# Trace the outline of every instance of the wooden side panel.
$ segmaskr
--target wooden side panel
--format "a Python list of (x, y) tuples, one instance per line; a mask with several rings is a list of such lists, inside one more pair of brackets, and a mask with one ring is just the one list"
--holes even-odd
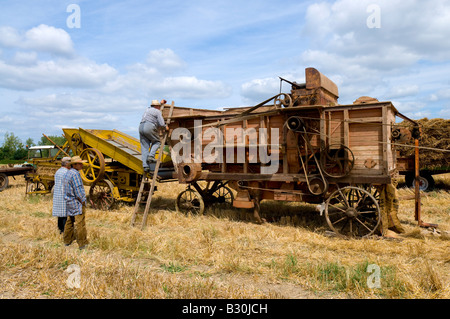
[(325, 113), (329, 115), (326, 118), (327, 125), (328, 145), (339, 145), (344, 143), (344, 111), (334, 111)]
[(361, 175), (387, 175), (388, 171), (394, 167), (394, 156), (391, 148), (386, 146), (390, 134), (386, 124), (394, 120), (395, 116), (389, 105), (383, 104), (375, 105), (355, 105), (333, 109), (327, 108), (324, 115), (328, 145), (346, 145), (353, 153), (356, 162), (350, 175), (354, 176)]

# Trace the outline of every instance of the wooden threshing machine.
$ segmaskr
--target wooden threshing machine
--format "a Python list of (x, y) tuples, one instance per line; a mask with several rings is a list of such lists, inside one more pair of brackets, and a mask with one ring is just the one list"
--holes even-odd
[[(210, 200), (231, 201), (234, 207), (253, 209), (257, 220), (262, 221), (260, 214), (260, 200), (298, 201), (319, 204), (330, 228), (339, 235), (345, 236), (364, 237), (374, 234), (380, 225), (381, 215), (379, 201), (379, 190), (389, 183), (396, 172), (396, 162), (391, 133), (398, 112), (391, 102), (380, 102), (374, 98), (362, 97), (349, 105), (338, 105), (338, 87), (314, 68), (306, 68), (306, 83), (287, 82), (291, 85), (291, 93), (280, 93), (253, 107), (231, 108), (221, 111), (175, 107), (171, 116), (169, 143), (172, 149), (172, 159), (175, 169), (174, 177), (181, 183), (187, 183), (187, 189), (178, 195), (176, 206), (179, 211), (201, 213)], [(166, 108), (162, 115), (167, 119), (169, 114)], [(206, 181), (206, 187), (200, 186), (199, 181)], [(236, 191), (235, 199), (230, 188)]]

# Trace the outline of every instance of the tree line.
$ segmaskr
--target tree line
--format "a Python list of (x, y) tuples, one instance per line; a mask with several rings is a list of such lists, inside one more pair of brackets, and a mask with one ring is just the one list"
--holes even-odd
[[(23, 143), (20, 138), (16, 136), (12, 133), (6, 132), (4, 137), (4, 141), (0, 149), (0, 161), (3, 162), (13, 161), (11, 162), (26, 160), (28, 155), (28, 147), (39, 145), (54, 145), (43, 135), (36, 144), (32, 138), (29, 138)], [(66, 141), (63, 136), (48, 136), (50, 139), (59, 145), (63, 145)]]

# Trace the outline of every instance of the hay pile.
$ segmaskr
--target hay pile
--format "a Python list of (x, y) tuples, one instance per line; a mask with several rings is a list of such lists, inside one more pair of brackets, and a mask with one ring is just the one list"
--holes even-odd
[[(433, 148), (450, 151), (450, 120), (437, 118), (433, 119), (424, 118), (416, 121), (421, 126), (422, 130), (421, 136), (419, 140), (419, 146)], [(420, 167), (426, 167), (430, 169), (434, 169), (450, 167), (450, 152), (446, 152), (424, 149), (420, 149), (419, 154)], [(399, 146), (400, 156), (405, 157), (414, 156), (414, 148), (408, 147), (403, 147)], [(406, 120), (398, 124), (399, 126), (411, 128), (414, 125)], [(405, 142), (405, 144), (414, 145), (414, 140), (412, 139)]]

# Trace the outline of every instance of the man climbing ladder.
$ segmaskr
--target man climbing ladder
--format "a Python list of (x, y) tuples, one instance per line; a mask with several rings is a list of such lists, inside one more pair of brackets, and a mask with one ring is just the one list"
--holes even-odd
[[(167, 138), (169, 134), (168, 126), (170, 123), (174, 105), (174, 102), (172, 101), (169, 112), (169, 116), (165, 125), (166, 129), (163, 134), (159, 147), (159, 155), (157, 159), (154, 171), (150, 173), (150, 170), (144, 170), (144, 175), (141, 182), (140, 188), (136, 202), (131, 223), (133, 227), (136, 221), (137, 214), (143, 213), (139, 211), (140, 204), (145, 204), (145, 208), (143, 214), (143, 218), (141, 228), (142, 230), (145, 227), (153, 193), (157, 178), (158, 178), (158, 173), (161, 162), (163, 151), (164, 146)], [(150, 184), (150, 188), (148, 192), (148, 196), (142, 196), (147, 192), (146, 189), (148, 184)], [(149, 179), (149, 175), (153, 176), (152, 177), (151, 183)], [(146, 159), (143, 155), (142, 159), (143, 163)], [(144, 150), (141, 150), (142, 154), (144, 154)]]

